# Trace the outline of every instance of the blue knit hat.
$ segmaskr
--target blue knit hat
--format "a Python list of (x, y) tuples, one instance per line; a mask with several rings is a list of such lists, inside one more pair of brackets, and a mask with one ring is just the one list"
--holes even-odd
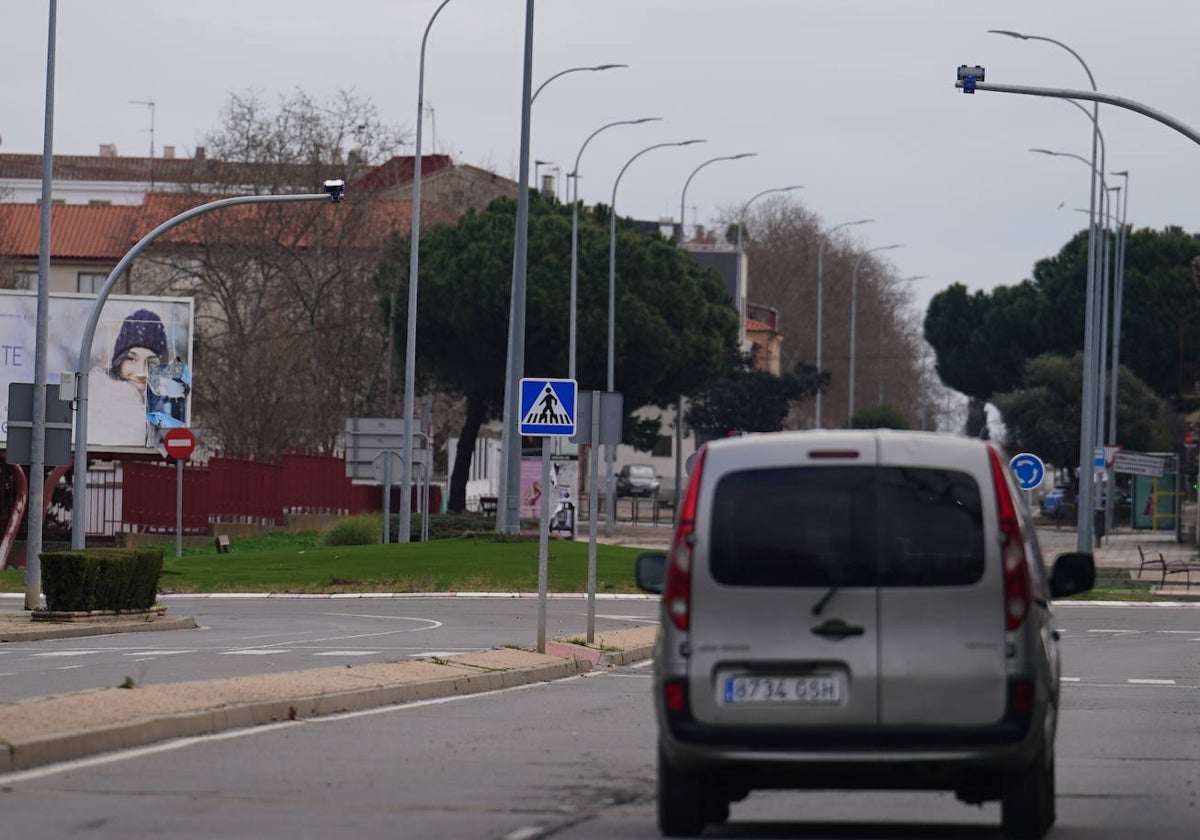
[(125, 318), (115, 343), (111, 369), (114, 374), (118, 372), (123, 358), (131, 348), (142, 347), (150, 350), (161, 359), (167, 356), (167, 343), (164, 325), (158, 315), (148, 309), (140, 309)]

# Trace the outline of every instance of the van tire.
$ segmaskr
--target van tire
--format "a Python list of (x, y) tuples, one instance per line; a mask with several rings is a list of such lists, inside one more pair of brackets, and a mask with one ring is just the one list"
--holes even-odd
[(704, 784), (703, 776), (697, 772), (683, 770), (672, 765), (665, 755), (660, 744), (658, 751), (658, 798), (657, 807), (658, 823), (661, 834), (667, 837), (695, 837), (702, 832), (706, 821), (704, 817), (706, 808), (703, 794)]
[(1039, 840), (1045, 836), (1056, 820), (1055, 797), (1055, 769), (1053, 748), (1044, 743), (1029, 766), (1009, 776), (1004, 780), (1001, 803), (1003, 832), (1006, 837)]

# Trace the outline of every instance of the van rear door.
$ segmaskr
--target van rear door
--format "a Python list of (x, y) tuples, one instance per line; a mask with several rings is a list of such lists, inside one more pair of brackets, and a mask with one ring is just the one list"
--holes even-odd
[(881, 725), (986, 725), (1003, 717), (1007, 693), (1004, 624), (1004, 585), (1000, 563), (993, 486), (984, 449), (936, 438), (930, 442), (894, 441), (881, 434), (877, 533), (880, 564), (879, 615), (880, 721)]
[(714, 725), (876, 725), (878, 717), (878, 653), (876, 573), (870, 536), (873, 532), (875, 443), (870, 433), (839, 440), (839, 452), (818, 454), (821, 436), (789, 441), (769, 435), (737, 441), (737, 448), (712, 445), (707, 453), (697, 521), (690, 602), (689, 703), (697, 720)]

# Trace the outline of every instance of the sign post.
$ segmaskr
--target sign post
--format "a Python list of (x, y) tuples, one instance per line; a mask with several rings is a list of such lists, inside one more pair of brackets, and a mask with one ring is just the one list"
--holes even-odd
[(544, 653), (545, 647), (548, 569), (550, 454), (550, 436), (574, 436), (577, 398), (577, 384), (573, 379), (540, 379), (522, 378), (520, 382), (519, 404), (520, 414), (519, 434), (523, 435), (542, 436), (542, 450), (540, 496), (539, 561), (538, 575), (539, 585), (539, 599), (537, 641), (537, 652)]
[(175, 459), (177, 469), (176, 488), (176, 558), (182, 557), (183, 503), (183, 486), (184, 462), (189, 459), (194, 450), (196, 440), (191, 430), (185, 427), (177, 427), (168, 430), (165, 434), (163, 440), (168, 457)]

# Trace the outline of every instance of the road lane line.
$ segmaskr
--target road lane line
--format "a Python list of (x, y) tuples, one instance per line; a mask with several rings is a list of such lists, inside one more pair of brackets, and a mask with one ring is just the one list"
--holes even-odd
[(1134, 679), (1132, 678), (1127, 680), (1128, 683), (1138, 685), (1175, 685), (1176, 683), (1175, 679)]

